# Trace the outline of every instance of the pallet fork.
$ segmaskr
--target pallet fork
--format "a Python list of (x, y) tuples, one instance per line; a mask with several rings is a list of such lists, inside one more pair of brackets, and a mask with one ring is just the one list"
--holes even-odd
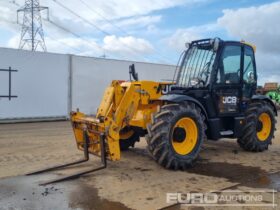
[[(82, 171), (69, 175), (60, 177), (43, 182), (42, 182), (38, 185), (46, 185), (59, 182), (77, 178), (83, 175), (87, 174), (104, 169), (107, 167), (106, 151), (105, 144), (105, 137), (104, 133), (99, 133), (100, 142), (101, 156), (101, 166), (99, 167), (86, 170)], [(54, 166), (43, 169), (25, 174), (28, 175), (34, 175), (63, 168), (70, 166), (79, 164), (85, 162), (89, 161), (89, 153), (88, 149), (89, 145), (89, 138), (86, 130), (83, 131), (84, 147), (83, 145), (84, 151), (84, 157), (83, 159), (68, 163)]]

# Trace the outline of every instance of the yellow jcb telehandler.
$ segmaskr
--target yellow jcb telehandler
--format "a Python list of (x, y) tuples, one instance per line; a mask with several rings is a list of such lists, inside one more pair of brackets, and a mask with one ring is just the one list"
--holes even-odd
[(135, 81), (112, 81), (111, 85), (106, 89), (102, 100), (95, 117), (90, 117), (78, 111), (71, 113), (71, 120), (78, 148), (84, 151), (85, 156), (83, 160), (50, 168), (35, 172), (38, 173), (87, 161), (90, 154), (100, 156), (103, 164), (100, 168), (85, 171), (75, 174), (46, 182), (46, 184), (80, 176), (80, 175), (105, 168), (107, 159), (117, 162), (121, 157), (121, 151), (133, 146), (138, 141), (140, 137), (145, 136), (147, 141), (147, 148), (150, 154), (157, 163), (168, 169), (183, 170), (193, 166), (198, 156), (202, 144), (205, 139), (216, 140), (223, 138), (236, 138), (239, 145), (244, 149), (248, 151), (260, 152), (268, 149), (274, 137), (276, 109), (275, 105), (268, 97), (261, 95), (256, 95), (257, 81), (257, 74), (254, 53), (256, 49), (253, 45), (244, 42), (226, 41), (216, 38), (193, 41), (187, 45), (187, 49), (184, 53), (178, 69), (175, 74), (173, 82), (138, 81), (138, 76), (135, 72), (134, 65), (130, 66), (130, 74)]

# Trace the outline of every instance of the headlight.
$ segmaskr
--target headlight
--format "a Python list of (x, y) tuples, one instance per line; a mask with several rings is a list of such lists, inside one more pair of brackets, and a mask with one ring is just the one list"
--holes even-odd
[(189, 49), (191, 44), (189, 43), (185, 43), (186, 50), (187, 49)]

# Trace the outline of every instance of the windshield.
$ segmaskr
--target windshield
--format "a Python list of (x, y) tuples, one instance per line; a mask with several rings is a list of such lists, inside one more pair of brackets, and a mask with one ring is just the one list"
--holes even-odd
[(216, 54), (216, 53), (211, 45), (192, 45), (186, 52), (179, 71), (176, 83), (177, 83), (177, 86), (184, 87), (193, 87), (192, 81), (197, 81), (196, 86), (206, 86), (208, 83), (209, 78), (211, 70)]

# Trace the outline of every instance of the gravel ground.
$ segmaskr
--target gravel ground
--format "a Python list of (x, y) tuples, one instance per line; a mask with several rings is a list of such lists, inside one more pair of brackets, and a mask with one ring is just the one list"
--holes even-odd
[[(99, 160), (93, 156), (90, 161), (79, 166), (75, 166), (41, 175), (31, 176), (21, 176), (28, 172), (45, 167), (78, 159), (84, 154), (77, 150), (70, 123), (66, 122), (47, 122), (40, 123), (4, 124), (0, 126), (0, 209), (52, 209), (56, 208), (63, 209), (158, 209), (169, 205), (166, 201), (166, 193), (181, 192), (203, 192), (218, 191), (223, 189), (249, 191), (247, 190), (271, 189), (280, 190), (280, 134), (277, 130), (273, 143), (266, 152), (258, 153), (245, 152), (237, 145), (236, 140), (225, 139), (218, 141), (208, 141), (204, 143), (199, 161), (196, 167), (186, 172), (166, 170), (155, 163), (148, 155), (145, 149), (146, 143), (143, 138), (134, 148), (121, 154), (121, 160), (117, 162), (109, 162), (107, 169), (84, 176), (78, 179), (43, 187), (37, 185), (40, 181), (86, 169), (92, 166), (98, 166)], [(227, 209), (255, 209), (258, 207), (227, 207)], [(276, 193), (275, 201), (280, 207), (280, 194)], [(215, 208), (203, 206), (205, 207), (188, 207), (192, 209), (211, 209)], [(177, 205), (169, 209), (183, 209), (187, 207)], [(271, 209), (271, 207), (263, 207), (259, 209)], [(223, 207), (214, 207), (219, 209), (226, 209)], [(270, 193), (265, 194), (269, 197)]]

